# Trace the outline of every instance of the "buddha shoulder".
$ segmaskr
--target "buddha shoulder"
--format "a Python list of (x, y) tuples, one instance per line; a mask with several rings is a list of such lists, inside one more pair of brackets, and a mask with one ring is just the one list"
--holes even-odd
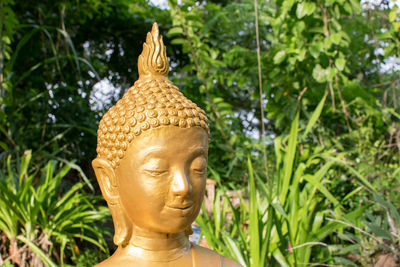
[(196, 262), (196, 266), (203, 266), (207, 267), (211, 266), (222, 267), (243, 267), (242, 265), (227, 257), (221, 255), (216, 252), (204, 247), (199, 246), (194, 244), (192, 244), (192, 256), (195, 262)]
[[(243, 266), (231, 259), (223, 256), (212, 250), (193, 244), (192, 245), (191, 250), (192, 266), (205, 267), (243, 267)], [(98, 264), (94, 267), (103, 267), (126, 266), (161, 266), (165, 267), (180, 266), (187, 266), (190, 261), (185, 263), (181, 262), (176, 262), (181, 260), (180, 259), (164, 262), (146, 262), (145, 260), (141, 260), (135, 257), (128, 257), (121, 255), (118, 250), (113, 256)]]

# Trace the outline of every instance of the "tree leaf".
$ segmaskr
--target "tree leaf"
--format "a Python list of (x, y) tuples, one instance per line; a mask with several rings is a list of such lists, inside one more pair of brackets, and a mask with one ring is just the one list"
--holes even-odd
[(303, 3), (300, 3), (297, 5), (296, 14), (299, 19), (303, 18), (306, 14), (307, 16), (307, 12), (305, 6), (305, 2), (301, 2)]
[(306, 11), (307, 15), (311, 15), (315, 10), (316, 8), (316, 4), (312, 2), (311, 3), (307, 2), (305, 2), (304, 7)]
[(352, 15), (353, 11), (351, 5), (349, 3), (345, 3), (343, 6), (344, 10), (350, 15)]
[(11, 41), (9, 37), (7, 36), (3, 36), (2, 39), (7, 45), (11, 44)]
[(394, 22), (397, 16), (396, 11), (395, 10), (391, 10), (389, 14), (389, 18), (390, 22)]
[(296, 14), (299, 19), (300, 19), (307, 15), (310, 15), (315, 11), (316, 7), (315, 3), (306, 2), (302, 2), (297, 5)]
[(171, 42), (171, 44), (183, 44), (187, 41), (185, 39), (181, 38), (175, 38), (177, 39), (173, 39)]
[(341, 32), (339, 32), (332, 34), (330, 37), (330, 38), (332, 42), (333, 43), (337, 45), (339, 45), (342, 38), (342, 36)]
[(382, 40), (391, 39), (393, 37), (390, 31), (386, 31), (384, 32), (379, 34), (378, 36), (378, 40)]
[(360, 13), (362, 10), (362, 8), (359, 0), (351, 0), (350, 2), (355, 13)]
[(168, 34), (173, 36), (175, 35), (179, 35), (183, 33), (181, 32), (183, 32), (181, 27), (173, 27), (175, 28), (171, 28), (168, 32)]
[(316, 45), (312, 45), (309, 47), (309, 51), (312, 57), (314, 57), (316, 59), (319, 57), (320, 53), (320, 45), (318, 44), (314, 44)]
[(326, 72), (326, 70), (321, 67), (322, 66), (318, 64), (314, 67), (312, 75), (315, 80), (320, 83), (322, 83), (326, 82), (327, 77)]
[(336, 68), (340, 71), (343, 71), (344, 67), (345, 67), (346, 61), (343, 57), (340, 57), (335, 60), (335, 64)]
[(274, 64), (280, 64), (284, 59), (285, 61), (286, 55), (286, 51), (284, 50), (279, 51), (273, 58)]

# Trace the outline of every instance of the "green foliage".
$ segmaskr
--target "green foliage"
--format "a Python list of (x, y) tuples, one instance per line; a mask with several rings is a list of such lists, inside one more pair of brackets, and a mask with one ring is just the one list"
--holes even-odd
[[(95, 156), (97, 123), (103, 110), (115, 102), (137, 77), (136, 60), (140, 52), (141, 44), (134, 41), (145, 35), (152, 22), (144, 22), (144, 18), (151, 14), (157, 14), (160, 22), (164, 21), (162, 12), (150, 9), (146, 1), (108, 1), (86, 0), (84, 1), (53, 1), (49, 4), (41, 1), (3, 1), (0, 16), (1, 63), (0, 68), (1, 87), (0, 104), (0, 123), (1, 145), (2, 151), (22, 153), (26, 150), (33, 150), (33, 161), (41, 163), (57, 158), (67, 158), (76, 160), (85, 172), (89, 167), (89, 162)], [(102, 80), (112, 82), (114, 87), (103, 93), (98, 83)], [(135, 15), (140, 12), (142, 17), (135, 19)], [(130, 33), (119, 37), (129, 29)], [(142, 27), (142, 23), (147, 23), (148, 27)]]
[(84, 183), (80, 182), (70, 186), (62, 183), (63, 179), (70, 170), (67, 165), (58, 167), (57, 161), (50, 161), (40, 170), (30, 171), (31, 154), (28, 150), (22, 158), (14, 163), (9, 156), (5, 165), (6, 169), (0, 172), (0, 189), (2, 193), (0, 199), (0, 230), (5, 236), (7, 241), (1, 246), (10, 246), (8, 253), (13, 263), (21, 263), (21, 260), (28, 261), (35, 265), (43, 261), (46, 265), (55, 266), (56, 262), (62, 265), (67, 263), (69, 258), (76, 258), (84, 248), (80, 247), (83, 240), (99, 248), (98, 253), (107, 254), (104, 237), (105, 232), (96, 224), (102, 221), (109, 215), (105, 207), (96, 208), (97, 198), (91, 197), (83, 191)]
[[(362, 171), (362, 165), (356, 169), (352, 168), (348, 161), (351, 157), (351, 152), (338, 153), (320, 146), (310, 147), (303, 141), (316, 125), (326, 98), (326, 94), (317, 106), (299, 139), (299, 112), (292, 122), (289, 135), (275, 137), (275, 152), (276, 166), (270, 181), (255, 174), (250, 158), (248, 162), (249, 187), (237, 206), (230, 201), (231, 197), (226, 194), (227, 189), (222, 183), (214, 196), (214, 209), (210, 215), (203, 206), (201, 217), (197, 221), (208, 244), (219, 252), (236, 260), (246, 266), (296, 266), (300, 264), (343, 264), (356, 266), (344, 256), (351, 252), (358, 252), (362, 257), (360, 261), (363, 265), (374, 262), (365, 260), (380, 249), (389, 253), (398, 254), (398, 212), (394, 205), (384, 200), (378, 193), (374, 193), (375, 203), (380, 205), (384, 213), (379, 213), (376, 218), (367, 211), (371, 206), (368, 202), (364, 204), (359, 203), (354, 207), (347, 208), (342, 205), (346, 199), (352, 198), (364, 188), (372, 192), (377, 190), (365, 176), (368, 171), (370, 175), (376, 172), (370, 169), (366, 172)], [(361, 186), (343, 196), (331, 193), (329, 188), (333, 188), (335, 173), (342, 172), (342, 168), (349, 172), (348, 176)], [(351, 232), (360, 224), (367, 229), (355, 236)], [(229, 223), (220, 219), (229, 214), (232, 218)], [(335, 235), (345, 241), (341, 244), (335, 244)], [(212, 171), (215, 180), (222, 181), (218, 174)], [(362, 251), (366, 247), (371, 248), (366, 256)], [(356, 139), (365, 141), (369, 140), (363, 136)], [(356, 245), (345, 245), (349, 240)], [(382, 114), (378, 111), (376, 116), (382, 118)], [(366, 216), (370, 222), (362, 220)], [(369, 119), (368, 115), (364, 117), (365, 121)], [(367, 150), (358, 145), (358, 149)], [(371, 238), (374, 246), (370, 246)], [(398, 171), (394, 173), (398, 178)], [(356, 154), (360, 156), (361, 151)]]
[(361, 218), (345, 218), (336, 221), (350, 228), (338, 236), (344, 240), (349, 241), (353, 244), (345, 248), (347, 253), (351, 252), (356, 255), (359, 255), (358, 262), (364, 266), (370, 264), (374, 264), (373, 258), (377, 255), (392, 255), (394, 259), (398, 261), (400, 254), (399, 247), (400, 237), (399, 233), (400, 225), (400, 220), (398, 209), (388, 200), (384, 198), (384, 196), (375, 193), (373, 196), (375, 198), (369, 202), (371, 202), (371, 211), (367, 210), (365, 212)]
[[(295, 266), (299, 264), (311, 264), (314, 260), (319, 263), (330, 264), (334, 263), (334, 259), (328, 249), (329, 244), (324, 243), (330, 235), (342, 230), (345, 226), (327, 219), (332, 215), (339, 218), (357, 219), (363, 212), (366, 207), (361, 207), (350, 212), (345, 212), (339, 200), (329, 192), (326, 186), (332, 182), (329, 174), (333, 166), (337, 164), (341, 157), (332, 150), (325, 150), (321, 147), (314, 147), (306, 157), (302, 157), (303, 152), (298, 151), (304, 145), (299, 142), (299, 112), (292, 122), (289, 135), (275, 137), (276, 167), (269, 182), (263, 177), (258, 175), (253, 168), (251, 158), (248, 158), (248, 171), (249, 185), (246, 192), (246, 198), (241, 198), (239, 205), (235, 207), (230, 201), (226, 193), (226, 188), (221, 184), (214, 197), (214, 207), (212, 214), (208, 214), (203, 205), (202, 214), (197, 221), (200, 226), (208, 244), (224, 255), (231, 257), (245, 266)], [(321, 110), (317, 107), (312, 117), (303, 136), (314, 127)], [(228, 213), (232, 216), (231, 222), (227, 223), (222, 221), (223, 216)], [(215, 180), (220, 181), (220, 177), (213, 172)], [(322, 106), (325, 101), (325, 97), (321, 100)]]

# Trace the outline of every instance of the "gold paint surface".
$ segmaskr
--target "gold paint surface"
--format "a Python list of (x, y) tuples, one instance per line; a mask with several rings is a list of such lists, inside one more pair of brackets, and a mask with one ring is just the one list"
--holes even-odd
[(204, 111), (184, 96), (167, 78), (169, 66), (161, 36), (156, 22), (148, 36), (138, 63), (140, 78), (125, 94), (103, 117), (99, 125), (97, 150), (98, 156), (92, 163), (103, 195), (107, 202), (113, 219), (115, 231), (114, 243), (119, 247), (113, 255), (97, 266), (242, 266), (232, 260), (210, 250), (190, 243), (188, 237), (192, 233), (191, 225), (199, 213), (205, 190), (209, 133), (208, 120)]

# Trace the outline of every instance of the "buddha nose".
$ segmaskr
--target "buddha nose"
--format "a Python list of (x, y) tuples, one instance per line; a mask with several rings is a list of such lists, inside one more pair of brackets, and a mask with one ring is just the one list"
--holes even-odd
[(184, 170), (177, 170), (174, 174), (171, 189), (172, 191), (175, 196), (185, 196), (189, 193), (191, 192), (192, 188), (189, 178), (185, 173)]

